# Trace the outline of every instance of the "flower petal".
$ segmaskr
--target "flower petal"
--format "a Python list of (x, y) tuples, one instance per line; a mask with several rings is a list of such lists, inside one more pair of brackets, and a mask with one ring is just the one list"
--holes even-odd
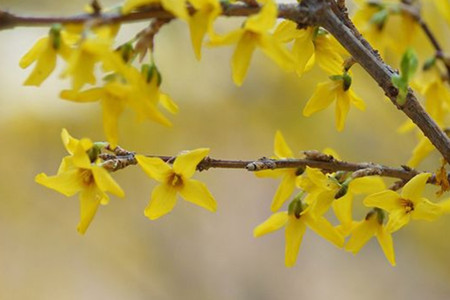
[(306, 230), (306, 226), (302, 219), (297, 219), (294, 217), (290, 217), (287, 224), (285, 234), (285, 264), (287, 267), (291, 267), (295, 265), (299, 251), (303, 236)]
[(253, 232), (254, 237), (259, 237), (277, 230), (284, 226), (288, 221), (289, 218), (287, 212), (280, 212), (273, 214), (265, 221), (256, 227)]
[(108, 196), (99, 190), (95, 186), (91, 186), (86, 189), (82, 190), (80, 194), (80, 221), (78, 225), (77, 229), (79, 233), (84, 234), (94, 217), (102, 199)]
[(26, 68), (30, 65), (35, 61), (36, 61), (41, 54), (48, 46), (49, 41), (49, 37), (45, 36), (38, 40), (28, 52), (23, 56), (19, 62), (19, 66), (22, 68)]
[(351, 181), (349, 185), (349, 192), (353, 193), (354, 194), (369, 194), (379, 192), (385, 189), (386, 187), (383, 180), (380, 176), (365, 176), (367, 177), (363, 177), (357, 178)]
[(314, 218), (307, 214), (301, 216), (309, 227), (320, 236), (329, 241), (338, 247), (343, 247), (344, 243), (344, 239), (334, 227), (323, 217)]
[(399, 201), (400, 197), (397, 193), (391, 190), (387, 190), (372, 194), (368, 196), (363, 200), (363, 204), (368, 207), (377, 207), (385, 210), (389, 212), (391, 212), (398, 209), (403, 209)]
[(112, 177), (108, 171), (101, 167), (95, 166), (94, 165), (91, 169), (94, 177), (95, 183), (101, 191), (105, 192), (106, 191), (111, 193), (119, 197), (124, 197), (124, 192), (121, 188)]
[(285, 175), (282, 180), (277, 190), (272, 202), (271, 207), (271, 211), (274, 212), (278, 211), (281, 207), (292, 194), (295, 188), (295, 184), (296, 180), (295, 172), (290, 172)]
[(238, 42), (232, 58), (232, 74), (233, 80), (237, 86), (241, 86), (246, 76), (252, 55), (254, 50), (256, 46), (256, 42), (254, 34), (245, 31), (241, 38)]
[(182, 187), (179, 191), (182, 198), (187, 201), (197, 205), (206, 209), (213, 212), (217, 211), (217, 204), (215, 200), (207, 188), (205, 184), (201, 182), (196, 180), (192, 179), (185, 181)]
[(281, 159), (288, 158), (293, 158), (294, 156), (291, 149), (290, 148), (286, 142), (281, 132), (277, 131), (275, 135), (274, 144), (274, 152), (277, 157)]
[(334, 88), (336, 83), (332, 82), (324, 82), (318, 84), (313, 94), (306, 104), (303, 110), (303, 115), (307, 117), (311, 116), (311, 115), (328, 107), (336, 98), (336, 94)]
[(351, 233), (351, 237), (350, 238), (345, 246), (345, 250), (349, 251), (355, 254), (359, 252), (362, 247), (373, 237), (376, 231), (376, 224), (371, 220), (363, 220), (356, 225), (353, 229)]
[(440, 217), (443, 213), (443, 208), (439, 205), (431, 202), (425, 198), (422, 198), (421, 201), (420, 201), (415, 204), (414, 211), (412, 211), (411, 216), (413, 219), (417, 219), (429, 221), (433, 221)]
[(196, 170), (197, 165), (208, 155), (210, 151), (209, 148), (199, 148), (194, 150), (179, 154), (176, 158), (173, 164), (173, 170), (178, 174), (183, 175), (185, 179), (192, 177)]
[(344, 91), (338, 91), (337, 96), (336, 106), (335, 113), (336, 123), (336, 127), (338, 131), (342, 131), (344, 129), (347, 116), (350, 109), (350, 99), (348, 94)]
[(396, 231), (403, 227), (404, 226), (410, 221), (411, 215), (410, 213), (406, 213), (404, 209), (399, 209), (390, 213), (388, 222), (386, 225), (386, 230), (391, 233)]
[(38, 174), (35, 178), (36, 182), (48, 188), (52, 189), (61, 193), (68, 197), (75, 195), (77, 192), (81, 191), (84, 187), (80, 176), (77, 168), (73, 168), (54, 176), (48, 176), (43, 173)]
[(336, 216), (336, 217), (343, 226), (346, 227), (350, 226), (353, 220), (352, 218), (353, 196), (351, 193), (347, 192), (348, 193), (344, 196), (332, 202), (332, 204), (333, 210)]
[(161, 184), (154, 188), (151, 195), (151, 199), (149, 203), (144, 212), (145, 216), (147, 216), (150, 220), (154, 220), (170, 212), (174, 207), (176, 203), (176, 197), (177, 191), (169, 185)]
[(139, 165), (149, 177), (154, 179), (160, 182), (164, 182), (167, 177), (172, 171), (171, 167), (166, 163), (159, 158), (153, 157), (152, 158), (141, 155), (136, 155), (135, 157)]
[(430, 173), (422, 173), (415, 176), (409, 181), (405, 185), (402, 189), (401, 195), (403, 199), (408, 199), (416, 203), (416, 201), (420, 200), (425, 187), (427, 181), (431, 175)]
[(383, 251), (385, 256), (391, 264), (393, 266), (397, 265), (396, 264), (395, 259), (395, 255), (393, 246), (393, 242), (391, 234), (387, 232), (386, 228), (384, 226), (380, 226), (377, 231), (376, 234), (377, 239)]

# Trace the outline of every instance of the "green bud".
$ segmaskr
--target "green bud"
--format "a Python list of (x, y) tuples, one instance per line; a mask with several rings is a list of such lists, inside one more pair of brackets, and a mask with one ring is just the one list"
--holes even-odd
[(152, 80), (154, 76), (156, 76), (157, 82), (157, 86), (160, 86), (162, 79), (161, 75), (155, 64), (152, 63), (151, 65), (147, 64), (143, 64), (141, 68), (141, 71), (144, 76), (145, 76), (146, 80), (148, 83)]
[(294, 199), (289, 205), (288, 209), (288, 213), (289, 215), (293, 215), (298, 219), (299, 219), (302, 211), (303, 211), (302, 202)]
[(350, 88), (352, 81), (352, 79), (350, 75), (346, 72), (345, 71), (342, 77), (343, 77), (343, 87), (344, 91), (346, 91)]
[(62, 25), (60, 24), (55, 24), (53, 25), (52, 25), (49, 31), (49, 35), (52, 42), (52, 45), (53, 49), (57, 50), (60, 48), (61, 42), (61, 35)]
[(383, 210), (379, 208), (374, 208), (374, 210), (377, 214), (377, 220), (380, 225), (384, 224), (384, 223), (386, 219), (386, 212)]
[(336, 194), (335, 193), (334, 199), (338, 199), (344, 196), (345, 196), (348, 191), (348, 184), (344, 184), (346, 183), (342, 184), (340, 188)]
[(418, 65), (418, 61), (417, 56), (415, 52), (412, 48), (408, 48), (404, 54), (403, 55), (401, 63), (401, 73), (406, 82), (409, 82), (414, 75), (417, 69)]
[(119, 50), (120, 50), (121, 56), (124, 62), (129, 62), (132, 57), (134, 50), (134, 49), (131, 42), (129, 42), (122, 45)]
[(89, 155), (90, 162), (95, 162), (97, 159), (103, 148), (105, 148), (108, 144), (109, 143), (101, 142), (95, 142), (92, 148), (91, 148), (87, 151), (88, 157)]
[(378, 29), (381, 30), (383, 29), (385, 25), (389, 15), (389, 11), (385, 8), (382, 8), (381, 10), (373, 14), (369, 22), (377, 26)]
[(432, 57), (428, 58), (424, 63), (422, 68), (424, 72), (425, 71), (426, 71), (430, 69), (435, 65), (436, 61), (436, 57)]

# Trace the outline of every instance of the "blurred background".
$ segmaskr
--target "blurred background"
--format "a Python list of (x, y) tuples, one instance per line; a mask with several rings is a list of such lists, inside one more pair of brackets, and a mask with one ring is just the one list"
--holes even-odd
[[(206, 183), (219, 205), (217, 213), (213, 214), (180, 199), (172, 213), (156, 221), (149, 220), (142, 214), (155, 184), (137, 167), (130, 167), (113, 175), (126, 192), (125, 200), (112, 197), (108, 206), (101, 206), (85, 237), (76, 232), (79, 215), (78, 196), (69, 198), (34, 183), (34, 176), (41, 172), (55, 174), (61, 159), (66, 154), (60, 140), (61, 129), (66, 128), (76, 138), (89, 137), (95, 141), (104, 140), (99, 103), (77, 104), (58, 99), (59, 91), (68, 87), (68, 82), (58, 78), (62, 64), (40, 88), (21, 86), (31, 69), (21, 70), (17, 63), (39, 37), (47, 33), (48, 28), (18, 28), (0, 32), (0, 143), (2, 152), (0, 161), (0, 299), (286, 299), (290, 298), (311, 299), (448, 299), (450, 294), (450, 240), (448, 236), (450, 216), (432, 223), (414, 222), (393, 236), (398, 266), (391, 267), (374, 239), (356, 256), (336, 248), (310, 231), (306, 232), (296, 266), (288, 269), (284, 265), (284, 231), (279, 231), (255, 240), (252, 235), (253, 228), (271, 215), (269, 207), (279, 181), (271, 179), (257, 179), (253, 174), (240, 170), (213, 170), (196, 174), (196, 178)], [(171, 118), (174, 125), (171, 130), (150, 122), (138, 124), (129, 110), (120, 119), (120, 145), (127, 149), (146, 154), (174, 155), (182, 150), (209, 146), (212, 157), (226, 159), (255, 159), (273, 154), (273, 136), (280, 129), (294, 151), (332, 147), (344, 160), (373, 162), (396, 166), (404, 165), (417, 141), (414, 134), (399, 135), (395, 131), (406, 119), (383, 95), (380, 90), (357, 65), (353, 68), (355, 90), (367, 103), (367, 112), (351, 109), (344, 132), (337, 133), (334, 126), (334, 106), (307, 119), (300, 113), (318, 81), (326, 81), (326, 75), (316, 68), (301, 78), (283, 72), (259, 51), (255, 52), (247, 78), (242, 87), (233, 86), (229, 63), (234, 47), (204, 48), (202, 61), (195, 61), (186, 24), (176, 21), (164, 26), (156, 40), (155, 58), (163, 76), (162, 89), (180, 105), (179, 115)], [(80, 12), (85, 1), (36, 1), (0, 0), (0, 8), (26, 15), (67, 15)], [(437, 36), (450, 52), (449, 29), (430, 5), (425, 11)], [(124, 41), (146, 26), (145, 22), (122, 26), (118, 41)], [(240, 25), (241, 20), (220, 19), (216, 28), (223, 32)], [(434, 153), (419, 169), (436, 170), (440, 156)], [(423, 52), (433, 53), (419, 31), (414, 40)], [(365, 211), (356, 209), (355, 219), (364, 218)], [(435, 189), (429, 188), (428, 195), (434, 200)], [(116, 2), (100, 1), (106, 6)]]

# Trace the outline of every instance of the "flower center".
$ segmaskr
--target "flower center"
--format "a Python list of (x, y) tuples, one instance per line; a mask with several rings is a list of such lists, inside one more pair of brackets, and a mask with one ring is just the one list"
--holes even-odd
[(180, 174), (173, 173), (169, 176), (168, 183), (169, 184), (174, 187), (179, 187), (183, 185), (183, 180)]
[(400, 200), (400, 204), (404, 207), (406, 213), (410, 213), (410, 212), (414, 211), (414, 203), (410, 200), (401, 198)]
[(90, 184), (94, 183), (94, 178), (91, 170), (87, 169), (80, 169), (80, 176), (83, 183), (84, 184), (87, 186), (92, 185)]

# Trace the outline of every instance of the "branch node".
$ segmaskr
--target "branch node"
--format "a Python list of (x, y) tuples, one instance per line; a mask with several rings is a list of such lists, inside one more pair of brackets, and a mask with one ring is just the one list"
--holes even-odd
[(277, 167), (275, 162), (272, 160), (265, 157), (262, 157), (262, 158), (256, 161), (250, 163), (246, 165), (246, 169), (249, 171), (257, 171), (270, 169), (272, 170), (276, 168)]
[(306, 157), (308, 159), (312, 159), (310, 160), (329, 162), (333, 161), (336, 159), (331, 155), (329, 155), (316, 150), (305, 150), (307, 151), (303, 151), (303, 153)]

